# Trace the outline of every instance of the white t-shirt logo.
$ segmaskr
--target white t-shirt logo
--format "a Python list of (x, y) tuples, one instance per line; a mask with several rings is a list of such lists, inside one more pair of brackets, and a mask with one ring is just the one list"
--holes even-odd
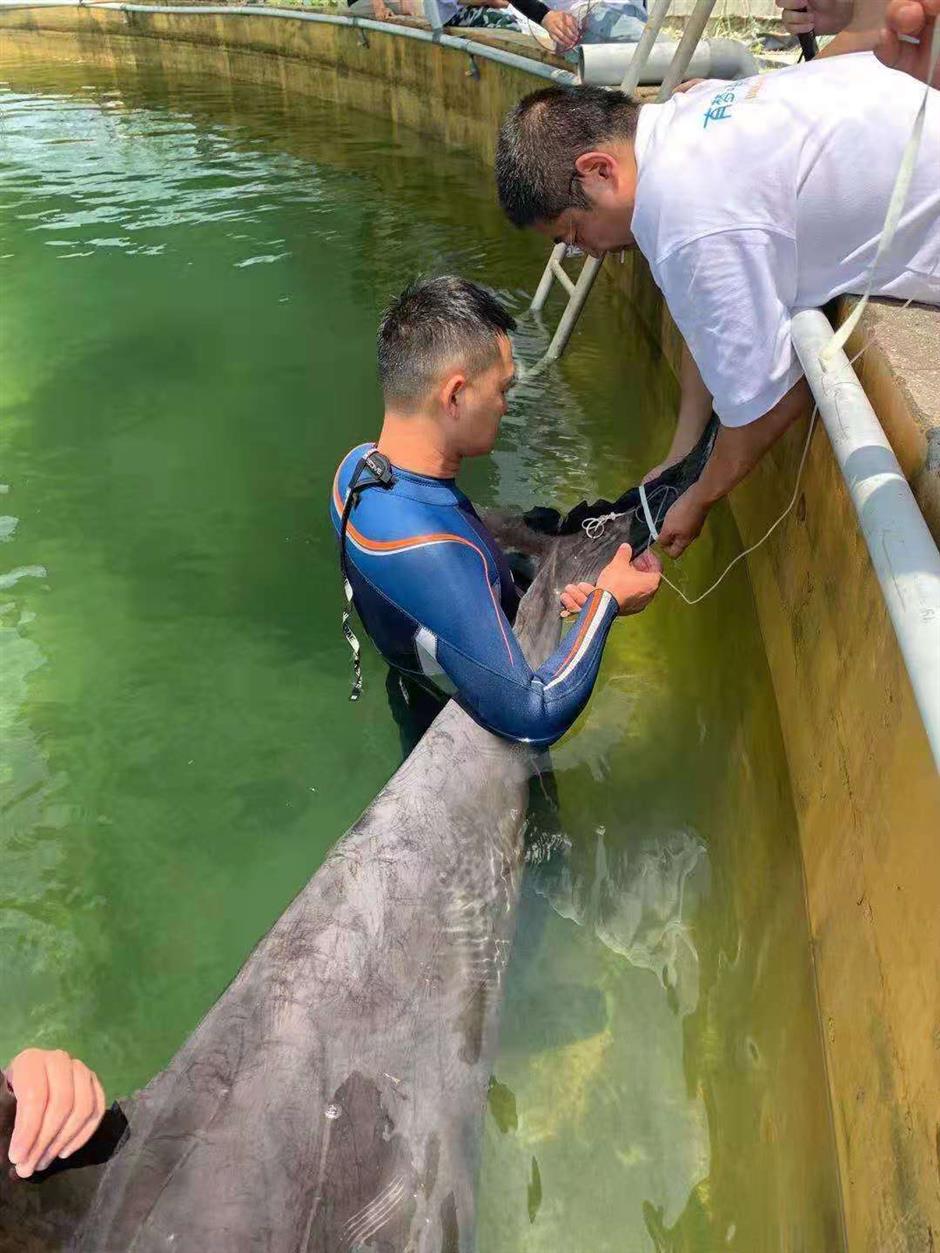
[(703, 128), (707, 128), (709, 123), (727, 119), (730, 115), (730, 110), (736, 102), (735, 88), (729, 88), (720, 92), (713, 97), (704, 115)]

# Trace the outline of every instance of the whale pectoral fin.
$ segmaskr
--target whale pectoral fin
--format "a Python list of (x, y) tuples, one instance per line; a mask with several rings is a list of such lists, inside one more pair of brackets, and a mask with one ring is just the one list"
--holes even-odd
[(504, 552), (520, 553), (535, 558), (541, 558), (551, 547), (553, 536), (529, 526), (522, 515), (496, 510), (487, 510), (482, 513), (481, 518)]

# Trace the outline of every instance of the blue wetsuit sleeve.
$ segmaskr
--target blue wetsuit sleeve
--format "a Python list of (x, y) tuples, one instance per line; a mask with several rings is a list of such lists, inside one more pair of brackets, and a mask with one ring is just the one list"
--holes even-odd
[[(459, 545), (449, 545), (446, 608), (433, 614), (435, 659), (456, 687), (456, 699), (478, 722), (499, 735), (545, 747), (557, 740), (581, 713), (593, 689), (609, 629), (619, 610), (611, 593), (598, 590), (591, 595), (574, 624), (548, 661), (536, 671), (529, 666), (493, 591), (478, 555)], [(455, 566), (463, 574), (457, 585)]]

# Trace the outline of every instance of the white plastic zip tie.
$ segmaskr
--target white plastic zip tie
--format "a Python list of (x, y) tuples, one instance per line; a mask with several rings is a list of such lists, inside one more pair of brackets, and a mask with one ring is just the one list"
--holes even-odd
[(656, 542), (659, 537), (659, 532), (656, 524), (653, 519), (650, 509), (644, 483), (639, 484), (639, 496), (645, 521), (651, 536), (652, 542)]

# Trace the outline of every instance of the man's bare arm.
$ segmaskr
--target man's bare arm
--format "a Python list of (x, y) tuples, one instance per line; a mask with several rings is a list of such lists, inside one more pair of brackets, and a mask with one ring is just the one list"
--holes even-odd
[(852, 52), (870, 51), (878, 45), (884, 23), (886, 0), (776, 0), (776, 5), (783, 9), (782, 18), (784, 26), (791, 34), (814, 33), (818, 35), (836, 35), (829, 44), (818, 53), (819, 59)]
[(668, 510), (660, 532), (659, 543), (670, 556), (678, 557), (700, 533), (710, 508), (745, 478), (767, 451), (793, 422), (808, 411), (811, 394), (805, 379), (801, 379), (767, 414), (746, 426), (721, 428), (712, 453), (700, 479)]
[(712, 397), (687, 346), (683, 344), (679, 373), (680, 397), (677, 422), (670, 448), (664, 460), (646, 474), (643, 481), (647, 482), (689, 453), (697, 444), (704, 431), (712, 412)]

